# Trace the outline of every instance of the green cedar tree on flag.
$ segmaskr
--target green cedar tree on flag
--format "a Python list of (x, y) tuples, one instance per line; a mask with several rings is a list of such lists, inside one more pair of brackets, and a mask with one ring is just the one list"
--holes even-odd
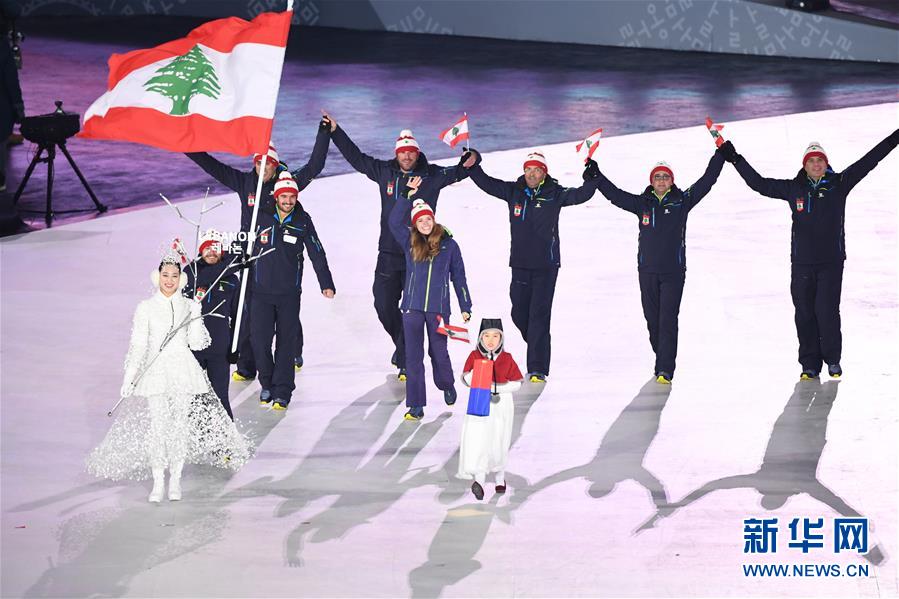
[(462, 118), (449, 128), (440, 134), (440, 139), (445, 143), (451, 147), (454, 147), (461, 141), (470, 139), (467, 113)]
[(598, 147), (602, 131), (602, 127), (594, 131), (576, 146), (576, 151), (579, 157), (582, 157), (585, 163), (592, 158), (593, 154)]
[(190, 32), (187, 36), (153, 48), (111, 55), (107, 91), (86, 110), (80, 137), (135, 142), (177, 152), (219, 151), (242, 155), (264, 152), (269, 144), (288, 33), (293, 12), (289, 10), (281, 13), (262, 13), (251, 21), (233, 17), (208, 22)]
[(724, 127), (724, 125), (714, 123), (711, 117), (707, 116), (706, 125), (712, 137), (715, 141), (716, 147), (720, 147), (725, 141), (723, 137), (720, 132)]

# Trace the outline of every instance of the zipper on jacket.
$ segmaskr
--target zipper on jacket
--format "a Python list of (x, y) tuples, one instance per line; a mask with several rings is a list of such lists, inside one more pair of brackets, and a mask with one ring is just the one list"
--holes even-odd
[(409, 282), (408, 296), (408, 300), (409, 304), (407, 305), (411, 305), (412, 299), (414, 295), (414, 277), (415, 273), (414, 269), (412, 269)]
[(433, 262), (433, 256), (429, 260), (428, 276), (426, 284), (426, 293), (424, 303), (424, 311), (427, 312), (429, 293), (431, 278)]

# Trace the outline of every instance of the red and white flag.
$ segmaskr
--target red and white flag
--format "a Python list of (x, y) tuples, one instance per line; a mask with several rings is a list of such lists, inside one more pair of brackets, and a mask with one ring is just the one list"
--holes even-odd
[(576, 151), (579, 157), (582, 157), (585, 163), (591, 159), (598, 146), (602, 132), (602, 127), (594, 131), (576, 146)]
[(461, 119), (452, 126), (440, 134), (440, 139), (445, 143), (451, 147), (454, 147), (461, 141), (470, 139), (467, 112)]
[(86, 112), (80, 137), (135, 142), (177, 152), (220, 151), (246, 156), (267, 148), (269, 144), (289, 28), (293, 11), (279, 13), (262, 13), (251, 21), (234, 17), (208, 22), (190, 32), (188, 36), (153, 48), (112, 55), (109, 60), (108, 91), (95, 101)]
[(448, 336), (451, 339), (461, 341), (465, 343), (470, 343), (469, 334), (467, 328), (445, 324), (444, 324), (442, 316), (438, 315), (437, 320), (438, 328), (436, 329), (438, 333)]
[(724, 127), (724, 125), (714, 123), (710, 117), (707, 117), (706, 121), (706, 125), (712, 137), (715, 141), (716, 147), (720, 147), (725, 141), (723, 137), (720, 132)]

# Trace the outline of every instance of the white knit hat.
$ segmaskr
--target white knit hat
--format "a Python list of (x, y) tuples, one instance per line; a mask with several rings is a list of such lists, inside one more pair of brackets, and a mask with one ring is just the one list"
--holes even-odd
[(530, 167), (539, 167), (548, 173), (548, 168), (544, 154), (540, 151), (534, 151), (529, 153), (526, 160), (523, 165), (523, 169)]
[(418, 199), (413, 202), (411, 210), (411, 225), (414, 226), (417, 220), (423, 216), (429, 215), (434, 219), (434, 213), (430, 206), (423, 200)]
[(292, 176), (288, 171), (284, 171), (280, 175), (274, 187), (273, 195), (275, 198), (284, 193), (292, 193), (298, 196), (299, 192), (298, 186)]
[(817, 142), (812, 141), (806, 149), (803, 158), (802, 164), (805, 165), (809, 158), (816, 156), (821, 157), (825, 162), (829, 162), (827, 158), (826, 154), (822, 146)]
[[(275, 165), (279, 164), (279, 157), (277, 152), (274, 147), (270, 145), (268, 151), (265, 156), (266, 156), (267, 161)], [(253, 161), (254, 165), (259, 162), (262, 157), (262, 155), (258, 153), (254, 155)]]
[(406, 129), (401, 131), (395, 145), (395, 151), (397, 154), (401, 152), (412, 151), (420, 152), (420, 147), (411, 130)]

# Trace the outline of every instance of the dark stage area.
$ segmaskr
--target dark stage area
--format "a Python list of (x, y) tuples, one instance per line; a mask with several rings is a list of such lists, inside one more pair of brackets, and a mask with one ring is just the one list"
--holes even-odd
[[(327, 108), (363, 150), (376, 156), (391, 156), (398, 131), (411, 127), (430, 160), (447, 158), (458, 153), (438, 141), (438, 133), (466, 110), (470, 116), (473, 147), (487, 151), (574, 140), (601, 126), (606, 136), (701, 125), (708, 114), (720, 122), (896, 101), (898, 88), (895, 65), (696, 53), (504, 41), (443, 36), (294, 27), (288, 45), (272, 138), (282, 157), (294, 168), (304, 163), (312, 145), (320, 108)], [(162, 17), (106, 18), (57, 18), (21, 19), (17, 25), (25, 34), (21, 80), (27, 115), (51, 112), (54, 100), (63, 100), (66, 109), (81, 113), (105, 91), (109, 55), (149, 47), (180, 37), (203, 22), (199, 19)], [(134, 144), (73, 139), (68, 147), (101, 201), (113, 209), (158, 203), (160, 191), (171, 199), (197, 198), (211, 185), (211, 194), (226, 192), (183, 156)], [(57, 209), (90, 207), (90, 200), (67, 163), (57, 159), (54, 204)], [(15, 190), (36, 148), (29, 143), (12, 148), (7, 195)], [(46, 167), (40, 164), (24, 194), (19, 207), (41, 210), (44, 204)], [(351, 169), (333, 147), (323, 176), (347, 172)], [(225, 162), (249, 168), (249, 159), (223, 155)], [(700, 137), (684, 140), (685, 144), (705, 142)]]

